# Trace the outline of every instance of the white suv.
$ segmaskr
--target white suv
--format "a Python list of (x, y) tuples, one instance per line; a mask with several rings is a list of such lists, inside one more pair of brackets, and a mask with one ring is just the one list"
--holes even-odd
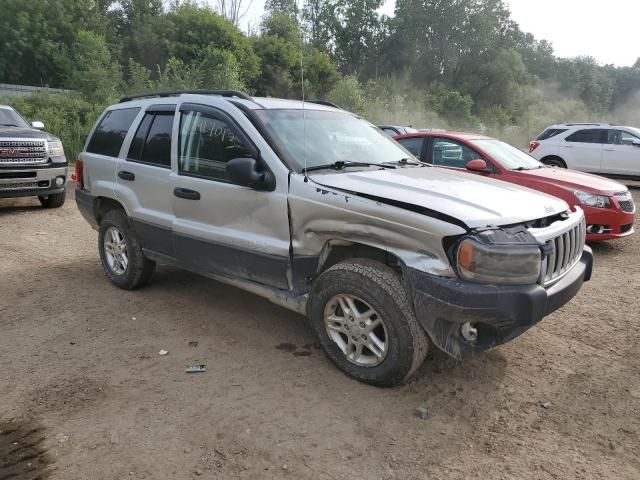
[(595, 123), (569, 123), (550, 126), (541, 133), (536, 140), (531, 142), (529, 151), (532, 156), (546, 164), (558, 167), (567, 168), (619, 178), (640, 179), (640, 129), (615, 125)]

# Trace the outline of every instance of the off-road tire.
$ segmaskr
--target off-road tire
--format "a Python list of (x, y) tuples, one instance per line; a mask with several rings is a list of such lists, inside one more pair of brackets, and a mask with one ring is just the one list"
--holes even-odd
[[(314, 281), (307, 306), (307, 315), (323, 349), (341, 371), (360, 381), (381, 387), (392, 387), (406, 382), (423, 362), (427, 354), (429, 342), (427, 335), (417, 321), (408, 295), (398, 274), (386, 265), (370, 259), (353, 259), (336, 264), (326, 270)], [(365, 301), (382, 317), (387, 330), (389, 346), (383, 362), (375, 366), (367, 367), (357, 365), (348, 360), (343, 352), (327, 333), (324, 322), (324, 312), (327, 302), (338, 294), (347, 294), (355, 296)]]
[[(144, 256), (141, 244), (134, 231), (130, 223), (126, 214), (123, 210), (117, 209), (106, 213), (100, 222), (98, 244), (102, 265), (106, 275), (116, 286), (126, 290), (133, 290), (141, 287), (147, 284), (150, 280), (155, 269), (156, 264)], [(114, 272), (108, 264), (105, 252), (104, 245), (105, 235), (110, 227), (116, 227), (123, 235), (127, 246), (128, 258), (128, 264), (124, 273), (120, 275)]]
[(39, 201), (44, 208), (58, 208), (63, 206), (65, 202), (66, 198), (66, 191), (62, 191), (64, 192), (49, 195), (45, 196), (38, 196)]

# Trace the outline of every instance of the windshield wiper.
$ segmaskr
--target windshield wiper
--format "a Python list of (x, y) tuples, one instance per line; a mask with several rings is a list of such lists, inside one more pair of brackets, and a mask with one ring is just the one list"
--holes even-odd
[(425, 165), (425, 163), (415, 159), (405, 158), (403, 158), (397, 161), (384, 162), (385, 165), (390, 165), (388, 164), (396, 165), (398, 164), (403, 166), (408, 165)]
[(320, 170), (327, 169), (342, 170), (347, 167), (369, 167), (392, 168), (396, 167), (386, 164), (380, 164), (374, 163), (360, 162), (344, 161), (340, 160), (333, 163), (332, 164), (318, 165), (305, 168), (302, 171), (303, 173)]
[(0, 124), (0, 126), (7, 126), (14, 127), (18, 127), (18, 125), (17, 124), (9, 123), (2, 123), (4, 124)]

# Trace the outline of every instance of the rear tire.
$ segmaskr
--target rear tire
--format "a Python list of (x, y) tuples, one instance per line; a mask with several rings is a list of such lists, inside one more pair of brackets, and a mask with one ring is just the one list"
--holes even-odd
[(416, 319), (409, 298), (399, 275), (387, 266), (379, 262), (367, 259), (355, 259), (336, 264), (320, 275), (314, 282), (307, 307), (308, 317), (323, 349), (341, 371), (360, 381), (382, 387), (392, 387), (407, 381), (426, 358), (428, 347), (428, 337)]
[(566, 169), (567, 167), (566, 163), (560, 158), (558, 157), (547, 157), (543, 159), (542, 158), (542, 163), (549, 166), (558, 168), (562, 168)]
[(141, 244), (129, 222), (126, 213), (122, 210), (118, 209), (107, 212), (100, 223), (99, 232), (99, 249), (102, 265), (106, 275), (117, 287), (127, 290), (133, 290), (141, 287), (148, 283), (155, 269), (155, 263), (144, 256)]
[(66, 193), (64, 190), (63, 192), (55, 194), (44, 196), (38, 196), (39, 201), (44, 208), (58, 208), (63, 206), (65, 202), (66, 198)]

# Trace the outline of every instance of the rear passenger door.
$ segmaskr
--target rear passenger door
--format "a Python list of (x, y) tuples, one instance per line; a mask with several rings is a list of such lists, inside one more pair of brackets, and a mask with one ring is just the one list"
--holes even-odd
[[(175, 252), (180, 263), (186, 267), (199, 272), (249, 280), (282, 289), (288, 288), (290, 234), (287, 202), (288, 186), (286, 181), (278, 181), (274, 192), (259, 191), (230, 183), (225, 172), (227, 162), (235, 158), (259, 157), (257, 148), (235, 119), (225, 109), (227, 102), (220, 102), (219, 108), (195, 104), (183, 104), (180, 108), (179, 139), (177, 147), (177, 169), (172, 176), (172, 199), (175, 216), (173, 229)], [(211, 98), (210, 103), (216, 105), (217, 101)]]
[(126, 203), (130, 218), (144, 248), (173, 258), (173, 240), (171, 232), (173, 221), (172, 190), (170, 185), (172, 136), (176, 105), (163, 105), (149, 106), (140, 116), (127, 140), (125, 157), (117, 165), (117, 193)]
[(570, 169), (574, 169), (586, 172), (598, 173), (601, 171), (602, 157), (606, 142), (606, 129), (581, 129), (566, 137), (565, 141), (562, 145), (559, 154), (563, 158)]

